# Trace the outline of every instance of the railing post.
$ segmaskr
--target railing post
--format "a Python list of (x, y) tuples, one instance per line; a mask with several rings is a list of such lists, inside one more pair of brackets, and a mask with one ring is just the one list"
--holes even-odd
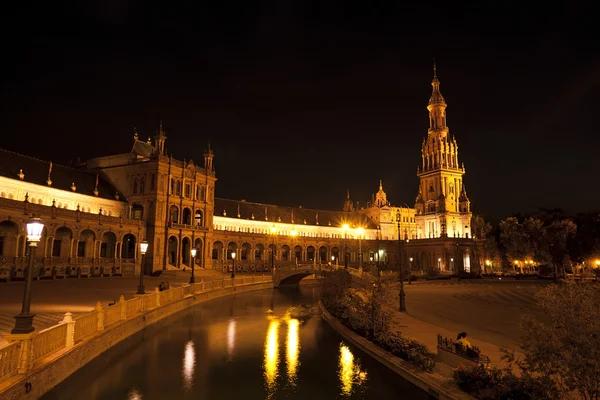
[(100, 331), (104, 330), (104, 310), (102, 304), (98, 301), (95, 307), (95, 308), (97, 312), (97, 330)]
[(34, 331), (27, 334), (11, 334), (4, 337), (7, 341), (12, 342), (19, 341), (19, 352), (17, 364), (17, 372), (20, 374), (24, 374), (31, 369), (33, 362), (33, 350), (32, 339), (38, 335), (38, 331)]
[(68, 312), (66, 312), (63, 319), (60, 323), (63, 324), (67, 324), (66, 336), (66, 340), (65, 344), (66, 348), (70, 348), (74, 346), (75, 324), (75, 322), (72, 317), (72, 313)]
[(205, 283), (203, 279), (202, 279), (200, 283), (201, 285), (201, 291), (204, 291), (205, 289)]
[(125, 299), (123, 295), (121, 295), (119, 299), (119, 303), (121, 307), (121, 320), (125, 320), (127, 318), (127, 314), (126, 303)]
[(158, 287), (156, 287), (154, 293), (155, 291), (156, 300), (155, 302), (157, 307), (160, 306), (160, 292)]

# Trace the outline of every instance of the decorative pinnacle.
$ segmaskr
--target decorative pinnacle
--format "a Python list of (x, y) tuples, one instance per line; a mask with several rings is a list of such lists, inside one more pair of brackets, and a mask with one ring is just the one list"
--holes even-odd
[(437, 78), (437, 71), (435, 57), (433, 63), (434, 78)]

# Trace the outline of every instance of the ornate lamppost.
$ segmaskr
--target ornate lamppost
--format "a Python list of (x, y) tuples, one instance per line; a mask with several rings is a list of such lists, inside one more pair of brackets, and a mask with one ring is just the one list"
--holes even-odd
[(189, 283), (191, 284), (195, 283), (195, 272), (194, 274), (195, 266), (195, 258), (197, 253), (197, 249), (196, 248), (192, 248), (191, 250), (192, 266), (191, 275)]
[(144, 272), (145, 255), (147, 251), (148, 247), (148, 242), (144, 239), (140, 244), (140, 250), (142, 257), (141, 262), (140, 275), (140, 279), (138, 287), (136, 294), (145, 294), (145, 289), (143, 280)]
[(400, 231), (401, 217), (400, 213), (397, 213), (396, 220), (397, 220), (398, 236), (398, 247), (399, 269), (399, 279), (400, 283), (399, 298), (399, 309), (402, 313), (406, 311), (405, 298), (404, 285), (403, 280), (404, 282), (404, 273), (402, 253), (401, 233)]
[(27, 239), (29, 243), (29, 254), (26, 283), (22, 303), (22, 309), (20, 314), (14, 317), (15, 319), (15, 326), (11, 333), (14, 334), (26, 334), (35, 330), (33, 323), (33, 319), (35, 315), (30, 312), (31, 294), (31, 290), (33, 274), (33, 270), (35, 257), (35, 251), (41, 238), (44, 225), (40, 218), (31, 217), (29, 222), (27, 224)]
[(347, 242), (347, 234), (349, 227), (349, 225), (348, 224), (344, 224), (342, 228), (344, 231), (344, 269), (347, 270), (348, 268), (348, 261)]
[(410, 284), (412, 284), (411, 279), (412, 271), (412, 267), (413, 257), (410, 257), (409, 260), (410, 261), (409, 268), (409, 272), (410, 270), (408, 282)]
[(231, 253), (232, 261), (232, 269), (231, 278), (234, 279), (235, 279), (235, 263), (236, 253), (235, 251)]

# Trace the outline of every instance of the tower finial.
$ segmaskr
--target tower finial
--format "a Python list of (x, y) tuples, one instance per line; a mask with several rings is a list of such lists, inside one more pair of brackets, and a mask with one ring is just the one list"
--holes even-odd
[(382, 181), (380, 178), (379, 187), (380, 192), (382, 189)]
[(349, 189), (347, 189), (347, 199), (350, 200), (350, 196)]
[(434, 78), (437, 78), (437, 71), (435, 58), (434, 57), (433, 64)]

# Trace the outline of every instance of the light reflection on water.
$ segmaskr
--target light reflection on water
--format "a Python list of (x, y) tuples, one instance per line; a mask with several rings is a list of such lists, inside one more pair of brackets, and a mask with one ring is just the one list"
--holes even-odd
[(280, 322), (275, 319), (271, 319), (267, 330), (267, 334), (264, 349), (265, 354), (264, 357), (264, 375), (269, 397), (273, 395), (276, 389), (279, 361), (279, 351), (278, 334)]
[(196, 357), (194, 345), (193, 341), (189, 340), (186, 344), (184, 352), (182, 374), (183, 372), (184, 387), (188, 389), (192, 388), (194, 377), (194, 373), (196, 361), (195, 359)]
[(128, 400), (142, 400), (142, 396), (139, 392), (137, 388), (132, 388), (128, 395)]
[(286, 343), (286, 362), (288, 381), (292, 387), (296, 385), (297, 371), (299, 363), (298, 359), (300, 350), (299, 333), (299, 320), (295, 319), (288, 319), (287, 322), (288, 329)]
[(233, 318), (229, 320), (227, 334), (227, 347), (228, 359), (230, 362), (233, 358), (235, 347), (236, 326), (236, 322)]
[(348, 396), (352, 394), (353, 390), (353, 386), (361, 386), (366, 382), (367, 376), (366, 371), (361, 371), (359, 363), (355, 361), (355, 357), (347, 346), (342, 343), (340, 344), (339, 365), (339, 374), (341, 386), (341, 391), (343, 396)]

